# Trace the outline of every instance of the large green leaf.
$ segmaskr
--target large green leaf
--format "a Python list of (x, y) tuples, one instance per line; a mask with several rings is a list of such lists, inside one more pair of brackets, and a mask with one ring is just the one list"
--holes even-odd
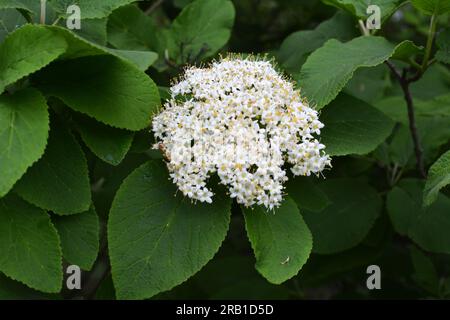
[(315, 212), (321, 211), (331, 204), (331, 203), (327, 196), (317, 185), (317, 181), (313, 181), (311, 177), (295, 177), (297, 178), (290, 179), (286, 185), (286, 189), (287, 193), (296, 203), (300, 210), (305, 209)]
[(328, 39), (337, 39), (341, 41), (347, 41), (354, 37), (357, 33), (353, 20), (350, 16), (342, 12), (339, 12), (330, 19), (323, 22), (313, 30), (304, 30), (295, 32), (288, 36), (283, 42), (277, 54), (277, 59), (286, 70), (292, 74), (299, 73), (302, 65), (306, 60), (307, 56), (312, 52), (323, 45)]
[(151, 50), (157, 50), (158, 46), (157, 31), (152, 19), (136, 6), (130, 5), (118, 9), (112, 13), (108, 20), (108, 42), (118, 49), (137, 50), (142, 50), (146, 51)]
[(287, 198), (280, 207), (271, 212), (266, 211), (265, 209), (260, 207), (243, 209), (246, 223), (247, 233), (253, 248), (256, 259), (256, 269), (267, 279), (272, 283), (279, 284), (287, 280), (296, 275), (308, 259), (312, 248), (312, 238), (311, 233), (304, 221), (293, 199)]
[(119, 128), (133, 130), (139, 130), (148, 126), (153, 113), (157, 111), (160, 103), (159, 95), (156, 85), (146, 74), (130, 66), (126, 63), (112, 56), (92, 56), (56, 63), (38, 74), (37, 79), (40, 87), (48, 95), (57, 97), (72, 109), (88, 115), (106, 124)]
[(37, 91), (33, 89), (26, 89), (11, 95), (0, 95), (0, 170), (1, 174), (0, 185), (0, 197), (4, 196), (13, 186), (33, 163), (39, 159), (44, 152), (47, 141), (49, 126), (48, 112), (46, 102), (43, 96)]
[(64, 53), (67, 47), (66, 41), (61, 37), (54, 34), (50, 31), (41, 26), (32, 25), (28, 24), (18, 29), (9, 35), (6, 39), (0, 46), (0, 94), (4, 91), (7, 86), (21, 79), (26, 76), (39, 70), (44, 67)]
[(37, 300), (54, 299), (58, 298), (58, 294), (49, 294), (40, 292), (32, 289), (23, 284), (16, 281), (12, 280), (1, 273), (0, 274), (0, 301), (5, 300)]
[(437, 36), (436, 43), (439, 48), (439, 50), (437, 51), (435, 56), (437, 60), (443, 63), (445, 63), (450, 64), (450, 28), (447, 28), (447, 29), (443, 31)]
[(133, 133), (129, 131), (114, 128), (100, 123), (88, 118), (80, 118), (77, 121), (77, 128), (84, 142), (94, 154), (104, 161), (113, 165), (118, 165), (124, 158), (130, 148), (133, 141)]
[[(270, 283), (265, 279), (255, 270), (254, 263), (254, 258), (247, 255), (239, 255), (237, 251), (222, 256), (219, 256), (211, 261), (205, 268), (192, 279), (195, 287), (201, 288), (206, 294), (206, 298), (214, 300), (235, 299), (252, 300), (275, 299), (288, 299), (289, 295), (284, 286), (275, 285)], [(186, 297), (169, 296), (169, 299), (179, 299), (188, 298), (192, 296), (190, 291)], [(235, 280), (240, 278), (240, 282)], [(216, 276), (220, 273), (220, 277)]]
[(420, 10), (423, 14), (434, 15), (432, 14), (439, 15), (444, 14), (450, 11), (450, 1), (446, 0), (411, 0), (412, 5), (416, 8)]
[(14, 9), (0, 9), (0, 44), (5, 39), (8, 34), (12, 32), (19, 27), (27, 22), (26, 20), (20, 12)]
[(25, 10), (29, 12), (33, 12), (33, 7), (34, 6), (30, 5), (32, 0), (0, 0), (0, 9), (20, 9)]
[(417, 46), (413, 41), (407, 40), (405, 40), (398, 44), (391, 58), (397, 60), (403, 61), (407, 63), (409, 63), (416, 55), (423, 54), (424, 50), (425, 49), (421, 46)]
[(16, 185), (15, 190), (21, 197), (43, 209), (50, 210), (60, 215), (72, 214), (87, 211), (91, 203), (91, 197), (88, 170), (85, 156), (80, 146), (67, 129), (63, 128), (60, 124), (52, 123), (48, 145), (44, 155), (38, 162), (33, 165)]
[(138, 69), (142, 71), (146, 71), (158, 58), (158, 54), (154, 52), (150, 51), (138, 51), (126, 50), (108, 49), (109, 52), (130, 62), (135, 65)]
[(355, 71), (351, 80), (346, 85), (342, 91), (354, 97), (371, 104), (375, 103), (382, 99), (385, 95), (385, 91), (392, 86), (392, 82), (389, 77), (389, 69), (382, 65), (370, 68), (361, 68)]
[(407, 236), (424, 249), (432, 252), (449, 254), (450, 252), (450, 222), (450, 199), (442, 194), (439, 194), (437, 200), (429, 206), (425, 207), (422, 206), (422, 198), (424, 182), (420, 180), (410, 179), (405, 179), (390, 191), (387, 198), (387, 208), (392, 222), (395, 229), (399, 234)]
[(439, 191), (444, 187), (450, 184), (450, 151), (448, 151), (440, 157), (431, 167), (429, 170), (427, 179), (424, 190), (424, 198), (423, 200), (425, 205), (429, 205), (435, 201), (438, 197)]
[(76, 265), (85, 270), (90, 270), (96, 259), (99, 249), (99, 220), (94, 208), (92, 206), (88, 211), (80, 214), (69, 216), (53, 216), (53, 221), (60, 237), (61, 241), (63, 256), (69, 263)]
[(231, 1), (227, 0), (195, 0), (184, 8), (173, 22), (169, 34), (170, 42), (173, 42), (173, 48), (174, 52), (168, 52), (171, 58), (175, 57), (182, 61), (192, 59), (199, 55), (204, 58), (214, 55), (219, 49), (225, 45), (230, 37), (235, 15), (234, 7)]
[(48, 0), (49, 5), (51, 5), (53, 9), (65, 16), (67, 8), (71, 5), (77, 5), (80, 7), (81, 15), (82, 19), (86, 19), (101, 18), (107, 17), (111, 12), (120, 7), (132, 3), (138, 0), (103, 0), (99, 1), (85, 0)]
[(380, 111), (361, 100), (345, 94), (341, 94), (323, 110), (320, 117), (325, 126), (321, 133), (321, 141), (326, 147), (326, 152), (331, 155), (366, 154), (372, 151), (390, 135), (394, 126), (394, 122)]
[[(85, 39), (101, 46), (107, 46), (107, 24), (108, 18), (102, 18), (100, 19), (85, 19), (82, 21), (82, 25), (81, 29), (70, 30)], [(62, 21), (60, 25), (65, 25), (68, 21)]]
[[(64, 38), (68, 45), (66, 52), (59, 58), (64, 59), (72, 59), (89, 56), (106, 55), (112, 55), (142, 71), (147, 69), (156, 59), (156, 52), (146, 51), (140, 51), (139, 49), (127, 50), (118, 50), (106, 47), (102, 45), (90, 41), (84, 38), (89, 30), (83, 30), (84, 33), (80, 32), (77, 34), (65, 28), (58, 26), (47, 26), (47, 29), (51, 31), (56, 35)], [(102, 37), (100, 35), (90, 32), (90, 37)]]
[[(445, 117), (435, 116), (429, 117), (421, 116), (416, 118), (416, 124), (423, 150), (424, 159), (427, 164), (429, 163), (439, 156), (439, 148), (449, 141), (450, 131), (450, 127), (448, 124), (450, 121), (450, 117)], [(409, 126), (408, 124), (401, 124), (398, 128), (389, 144), (389, 156), (392, 163), (410, 168), (414, 168), (416, 166), (416, 162), (413, 143)]]
[(170, 180), (163, 162), (155, 160), (145, 164), (132, 173), (124, 182), (117, 193), (111, 209), (108, 226), (109, 249), (113, 277), (118, 299), (127, 299), (148, 298), (160, 292), (168, 290), (183, 282), (202, 268), (216, 253), (226, 235), (230, 219), (230, 200), (215, 194), (212, 204), (192, 204), (190, 200), (179, 194), (175, 196), (177, 190)]
[(0, 271), (12, 279), (17, 280), (33, 288), (41, 291), (50, 293), (59, 292), (62, 284), (62, 261), (60, 243), (57, 233), (50, 220), (49, 216), (46, 212), (27, 203), (14, 195), (9, 195), (0, 199)]
[(380, 213), (381, 205), (381, 200), (376, 191), (376, 190), (364, 183), (351, 179), (330, 179), (318, 185), (326, 194), (332, 203), (323, 210), (319, 212), (312, 212), (304, 209), (303, 216), (312, 233), (314, 241), (313, 252), (323, 254), (331, 254), (349, 249), (360, 243), (369, 232)]
[(356, 70), (361, 67), (372, 67), (380, 64), (392, 56), (395, 51), (395, 46), (382, 37), (366, 36), (362, 36), (345, 43), (342, 43), (334, 39), (328, 40), (323, 46), (312, 53), (308, 58), (301, 70), (298, 80), (299, 85), (308, 99), (319, 109), (323, 107), (333, 100), (351, 78)]
[(383, 21), (392, 15), (400, 4), (406, 0), (322, 0), (325, 4), (332, 5), (347, 11), (356, 17), (365, 20), (368, 16), (367, 11), (368, 5), (376, 5), (380, 8), (380, 12), (382, 20)]
[(433, 295), (438, 296), (439, 292), (439, 277), (436, 269), (431, 259), (427, 256), (420, 250), (413, 245), (410, 249), (411, 258), (414, 269), (414, 273), (412, 277), (417, 284), (422, 288)]

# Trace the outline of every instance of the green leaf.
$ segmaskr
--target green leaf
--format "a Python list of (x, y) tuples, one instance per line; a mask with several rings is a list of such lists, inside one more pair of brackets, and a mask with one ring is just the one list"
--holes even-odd
[[(47, 29), (52, 31), (56, 35), (64, 37), (68, 45), (66, 52), (59, 58), (64, 59), (72, 59), (89, 56), (107, 55), (111, 55), (116, 57), (136, 68), (141, 69), (139, 70), (147, 69), (149, 65), (153, 63), (155, 58), (155, 52), (135, 50), (133, 51), (127, 50), (115, 50), (93, 42), (91, 42), (82, 36), (86, 36), (86, 32), (77, 34), (67, 29), (57, 26), (47, 26)], [(100, 37), (100, 35), (92, 34), (91, 32), (90, 37)]]
[(313, 182), (312, 178), (306, 177), (298, 177), (289, 180), (286, 186), (287, 193), (296, 203), (299, 209), (306, 209), (310, 211), (317, 212), (321, 211), (331, 204), (330, 200), (324, 192)]
[(158, 54), (152, 51), (158, 51), (158, 32), (151, 18), (134, 5), (129, 5), (121, 8), (113, 12), (108, 21), (108, 40), (114, 47), (123, 50), (118, 50), (110, 49), (111, 52), (115, 53), (136, 64), (140, 70), (145, 70), (157, 60)]
[(413, 42), (409, 40), (405, 40), (400, 43), (396, 48), (392, 56), (392, 59), (403, 61), (409, 63), (410, 60), (415, 56), (424, 52), (424, 48), (422, 46), (418, 46)]
[(354, 39), (346, 43), (342, 43), (334, 39), (328, 40), (323, 46), (312, 53), (308, 58), (301, 70), (298, 80), (299, 85), (308, 99), (320, 109), (333, 100), (351, 78), (356, 70), (361, 67), (372, 67), (380, 64), (392, 56), (396, 48), (385, 39), (381, 37), (369, 36), (363, 36)]
[(33, 1), (31, 0), (0, 0), (0, 9), (22, 9), (27, 11), (32, 12), (33, 10), (32, 6), (30, 6), (30, 1)]
[(129, 150), (133, 141), (134, 132), (114, 128), (100, 123), (86, 117), (80, 118), (76, 122), (79, 133), (84, 142), (95, 155), (109, 164), (116, 165), (120, 164)]
[(114, 127), (136, 131), (149, 126), (152, 114), (156, 112), (160, 103), (158, 90), (155, 84), (146, 74), (131, 67), (126, 63), (111, 56), (92, 56), (56, 63), (38, 74), (37, 78), (40, 87), (47, 95), (54, 96), (60, 99), (70, 108), (88, 115), (106, 124)]
[[(447, 66), (443, 65), (439, 63), (435, 63), (428, 67), (427, 71), (422, 75), (421, 79), (411, 84), (410, 87), (411, 92), (414, 98), (425, 100), (433, 99), (440, 95), (445, 95), (449, 94), (450, 84), (450, 71)], [(400, 87), (397, 83), (397, 91), (399, 95), (403, 95)]]
[(40, 158), (44, 152), (47, 141), (49, 127), (49, 123), (47, 107), (45, 99), (37, 90), (31, 89), (26, 89), (11, 95), (0, 95), (0, 170), (1, 174), (0, 185), (0, 198), (5, 195), (22, 176), (30, 166)]
[(180, 9), (184, 7), (190, 3), (194, 1), (195, 0), (174, 0), (173, 2), (175, 7), (180, 8)]
[(23, 198), (29, 202), (41, 208), (63, 215), (72, 214), (87, 211), (91, 203), (91, 197), (88, 170), (85, 156), (81, 148), (69, 131), (53, 121), (48, 144), (44, 156), (36, 163), (31, 167), (15, 187), (15, 191)]
[(326, 152), (331, 155), (366, 154), (372, 151), (390, 135), (394, 126), (394, 122), (382, 113), (365, 102), (345, 94), (341, 94), (323, 110), (320, 117), (325, 126), (322, 130), (321, 135), (321, 141), (326, 147)]
[(14, 9), (0, 9), (0, 43), (3, 42), (7, 35), (15, 30), (19, 27), (27, 23), (26, 19), (23, 16), (18, 10)]
[(321, 254), (329, 254), (343, 251), (351, 248), (359, 244), (369, 232), (380, 213), (381, 207), (381, 200), (375, 189), (366, 184), (353, 179), (332, 179), (322, 182), (319, 186), (325, 193), (332, 203), (323, 210), (319, 212), (304, 211), (303, 216), (312, 233), (314, 241), (313, 252)]
[(269, 212), (260, 207), (253, 208), (243, 208), (246, 224), (247, 233), (256, 257), (256, 268), (270, 283), (279, 284), (291, 278), (296, 275), (308, 259), (312, 248), (312, 236), (299, 211), (293, 199), (287, 198), (280, 207), (273, 212)]
[(431, 166), (428, 173), (428, 177), (425, 185), (423, 199), (424, 205), (428, 206), (433, 203), (437, 199), (440, 189), (450, 184), (450, 151), (447, 151)]
[[(81, 23), (81, 29), (75, 29), (72, 31), (85, 39), (89, 41), (97, 44), (101, 46), (106, 46), (107, 42), (107, 18), (102, 18), (100, 19), (84, 19)], [(60, 24), (64, 25), (68, 22), (65, 20)]]
[(7, 86), (39, 70), (44, 67), (64, 53), (67, 47), (66, 41), (61, 37), (54, 34), (50, 31), (41, 26), (33, 25), (28, 24), (18, 29), (9, 35), (6, 39), (0, 46), (0, 95), (4, 91)]
[(142, 71), (146, 71), (158, 58), (158, 54), (154, 52), (150, 51), (136, 51), (126, 50), (108, 49), (113, 55), (119, 56), (128, 61), (134, 64), (138, 69)]
[(95, 300), (116, 300), (115, 290), (111, 274), (102, 281), (95, 294)]
[(175, 196), (177, 190), (170, 180), (163, 162), (155, 160), (148, 162), (133, 172), (124, 182), (117, 193), (111, 209), (108, 226), (108, 237), (113, 279), (118, 299), (133, 299), (148, 298), (160, 292), (168, 290), (183, 282), (201, 269), (216, 253), (226, 235), (230, 219), (231, 200), (214, 195), (213, 204), (192, 204), (189, 199), (179, 194)]
[(62, 37), (66, 40), (67, 44), (67, 49), (65, 53), (59, 59), (73, 59), (88, 56), (99, 55), (112, 54), (108, 50), (108, 48), (99, 45), (89, 41), (86, 39), (65, 28), (58, 26), (46, 26), (46, 30), (50, 31), (57, 36)]
[[(450, 94), (437, 96), (429, 100), (425, 100), (415, 99), (414, 102), (415, 113), (417, 117), (433, 117), (437, 116), (444, 117), (450, 117)], [(392, 96), (380, 100), (375, 103), (374, 106), (395, 121), (404, 124), (409, 124), (406, 103), (403, 96)]]
[(334, 6), (347, 11), (356, 17), (365, 21), (368, 16), (367, 9), (369, 5), (377, 5), (380, 9), (380, 13), (383, 22), (392, 15), (397, 9), (401, 3), (406, 0), (322, 0), (323, 3)]
[[(429, 117), (421, 116), (416, 118), (416, 124), (423, 150), (424, 159), (427, 164), (439, 156), (438, 152), (440, 147), (449, 141), (450, 131), (450, 126), (448, 126), (450, 119), (450, 117), (445, 117), (435, 116)], [(398, 129), (394, 134), (392, 140), (389, 145), (389, 155), (392, 163), (393, 163), (410, 168), (414, 168), (416, 164), (413, 143), (410, 131), (409, 124), (401, 124)]]
[(387, 197), (387, 207), (393, 226), (398, 233), (409, 237), (423, 249), (432, 252), (450, 254), (450, 235), (448, 231), (450, 228), (450, 199), (442, 194), (439, 195), (436, 201), (427, 207), (422, 207), (422, 197), (424, 182), (420, 180), (412, 179), (404, 179), (395, 187), (390, 191)]
[(235, 10), (232, 2), (228, 0), (195, 0), (184, 8), (171, 25), (170, 36), (174, 43), (174, 52), (169, 52), (169, 56), (183, 62), (194, 58), (200, 55), (200, 58), (205, 58), (213, 55), (228, 42), (231, 34), (231, 29), (233, 26), (235, 15)]
[(87, 19), (102, 18), (106, 17), (111, 14), (111, 12), (120, 7), (131, 3), (137, 0), (104, 0), (100, 1), (84, 0), (48, 0), (47, 2), (58, 12), (65, 16), (67, 8), (71, 5), (78, 5), (80, 8), (82, 19)]
[(108, 42), (116, 48), (130, 50), (147, 51), (149, 50), (156, 51), (158, 47), (157, 30), (151, 18), (134, 5), (128, 5), (114, 11), (108, 19)]
[[(254, 265), (254, 258), (246, 254), (240, 255), (236, 249), (233, 253), (229, 253), (218, 257), (214, 259), (192, 279), (193, 286), (198, 287), (205, 293), (208, 299), (251, 299), (287, 299), (288, 295), (284, 287), (271, 284), (256, 271)], [(168, 298), (182, 298), (178, 296), (176, 297), (171, 296)], [(241, 281), (234, 281), (239, 278)], [(220, 273), (220, 277), (216, 276)]]
[(37, 291), (30, 288), (16, 281), (10, 279), (4, 275), (0, 273), (0, 301), (5, 300), (35, 300), (56, 299), (59, 297), (55, 294), (48, 294)]
[(280, 63), (286, 70), (292, 74), (295, 74), (299, 72), (301, 67), (306, 60), (307, 56), (312, 52), (323, 45), (328, 39), (337, 39), (341, 41), (348, 41), (356, 35), (356, 30), (352, 17), (342, 12), (339, 12), (330, 19), (323, 22), (313, 30), (304, 30), (295, 32), (288, 36), (283, 42), (277, 54), (277, 58)]
[(411, 0), (412, 5), (423, 13), (429, 15), (434, 15), (432, 14), (439, 15), (444, 14), (450, 11), (450, 2), (447, 0)]
[(346, 93), (370, 104), (376, 103), (384, 97), (386, 90), (392, 86), (392, 83), (389, 77), (389, 69), (383, 65), (379, 65), (371, 68), (361, 68), (354, 72), (352, 79), (348, 82), (343, 90)]
[(411, 245), (410, 251), (411, 259), (413, 264), (414, 270), (412, 277), (417, 284), (423, 289), (437, 297), (439, 294), (439, 277), (437, 273), (436, 269), (431, 259), (425, 255), (422, 251)]
[(77, 265), (84, 270), (90, 270), (92, 267), (97, 257), (99, 249), (99, 220), (94, 208), (92, 207), (86, 212), (71, 216), (54, 216), (52, 220), (60, 236), (63, 255), (63, 257), (71, 264)]
[(63, 277), (62, 272), (62, 264), (61, 251), (59, 239), (56, 231), (50, 220), (49, 216), (46, 212), (27, 203), (14, 195), (9, 195), (0, 199), (0, 253), (0, 271), (13, 279), (21, 282), (32, 288), (45, 292), (51, 293), (60, 292)]
[(366, 245), (363, 243), (351, 249), (340, 253), (329, 255), (313, 255), (300, 272), (297, 278), (301, 286), (311, 287), (312, 286), (319, 286), (334, 280), (338, 276), (342, 274), (350, 274), (356, 270), (364, 269), (378, 260), (380, 256), (384, 253), (383, 247), (374, 247)]
[(438, 36), (437, 35), (436, 43), (439, 49), (436, 53), (435, 58), (439, 61), (443, 63), (450, 64), (450, 28), (448, 28), (441, 32), (440, 32)]

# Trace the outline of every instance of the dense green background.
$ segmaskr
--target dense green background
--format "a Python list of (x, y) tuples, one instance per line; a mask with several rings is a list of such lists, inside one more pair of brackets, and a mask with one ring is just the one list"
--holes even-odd
[[(38, 0), (0, 0), (0, 299), (188, 299), (195, 298), (218, 299), (309, 299), (450, 298), (450, 157), (450, 0), (307, 0), (184, 0), (146, 1), (118, 0), (90, 1), (48, 0), (46, 20), (41, 20)], [(325, 177), (291, 178), (287, 184), (286, 199), (274, 215), (259, 208), (240, 208), (219, 187), (213, 205), (193, 204), (178, 193), (170, 180), (160, 152), (152, 149), (151, 118), (168, 96), (170, 81), (188, 65), (205, 63), (229, 52), (258, 54), (272, 60), (287, 77), (293, 80), (313, 107), (320, 110), (320, 119), (326, 124), (320, 138), (333, 158), (333, 168), (323, 173)], [(362, 27), (368, 4), (380, 5), (383, 29), (370, 31)], [(74, 263), (83, 269), (82, 290), (68, 291), (65, 284), (67, 266)], [(77, 2), (82, 12), (82, 29), (73, 32), (66, 29), (66, 7)], [(373, 263), (381, 267), (381, 290), (366, 289), (367, 267)]]

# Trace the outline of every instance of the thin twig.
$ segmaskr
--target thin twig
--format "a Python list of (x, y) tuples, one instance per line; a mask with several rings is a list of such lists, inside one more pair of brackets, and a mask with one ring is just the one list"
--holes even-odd
[(364, 36), (370, 36), (370, 32), (366, 27), (364, 24), (364, 22), (360, 19), (359, 21), (358, 19), (359, 26), (361, 31)]
[(385, 63), (389, 68), (393, 74), (397, 79), (400, 83), (402, 81), (402, 77), (400, 73), (392, 63), (388, 60), (386, 60)]
[(165, 1), (163, 0), (158, 0), (150, 6), (145, 12), (146, 15), (150, 15)]
[(431, 16), (430, 26), (428, 31), (428, 35), (427, 40), (424, 56), (422, 62), (422, 63), (414, 76), (408, 79), (408, 83), (414, 82), (420, 79), (424, 73), (433, 62), (434, 64), (434, 59), (430, 59), (433, 43), (435, 37), (437, 20), (435, 15)]
[(407, 104), (408, 117), (409, 121), (409, 126), (413, 140), (415, 156), (416, 156), (417, 168), (422, 178), (426, 178), (426, 174), (424, 166), (423, 155), (423, 150), (421, 145), (419, 136), (416, 124), (414, 108), (413, 101), (409, 86), (410, 82), (409, 83), (404, 77), (403, 80), (400, 84), (403, 90), (405, 99)]
[(41, 0), (41, 7), (40, 24), (46, 24), (46, 0)]
[[(385, 64), (388, 66), (392, 73), (399, 82), (404, 94), (405, 99), (407, 106), (409, 125), (410, 130), (414, 146), (415, 157), (416, 157), (417, 168), (422, 178), (426, 178), (426, 174), (424, 166), (423, 155), (423, 150), (421, 145), (416, 123), (413, 101), (409, 86), (412, 81), (407, 78), (407, 72), (404, 68), (401, 74), (393, 64), (389, 61), (385, 61)], [(422, 74), (418, 77), (420, 78)]]
[(434, 38), (435, 37), (437, 20), (435, 15), (433, 14), (431, 17), (430, 24), (427, 41), (425, 51), (424, 58), (422, 64), (422, 72), (423, 70), (424, 72), (428, 65), (428, 61), (430, 57), (432, 49)]

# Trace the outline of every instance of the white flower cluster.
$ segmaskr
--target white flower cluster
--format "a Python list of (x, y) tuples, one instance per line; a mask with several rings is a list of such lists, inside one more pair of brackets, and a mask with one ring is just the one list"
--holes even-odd
[(232, 57), (215, 62), (207, 68), (188, 68), (179, 82), (171, 87), (171, 99), (164, 106), (164, 110), (153, 119), (153, 130), (159, 142), (154, 148), (163, 147), (171, 177), (185, 196), (203, 202), (212, 202), (213, 194), (207, 184), (211, 175), (217, 173), (222, 184), (227, 185), (231, 198), (236, 198), (237, 202), (246, 206), (257, 204), (272, 209), (280, 205), (283, 195), (283, 184), (287, 179), (284, 165), (289, 162), (293, 175), (307, 175), (320, 173), (325, 167), (330, 166), (330, 157), (322, 150), (326, 147), (312, 135), (319, 135), (323, 124), (319, 121), (317, 112), (309, 107), (292, 84), (277, 73), (270, 62)]

